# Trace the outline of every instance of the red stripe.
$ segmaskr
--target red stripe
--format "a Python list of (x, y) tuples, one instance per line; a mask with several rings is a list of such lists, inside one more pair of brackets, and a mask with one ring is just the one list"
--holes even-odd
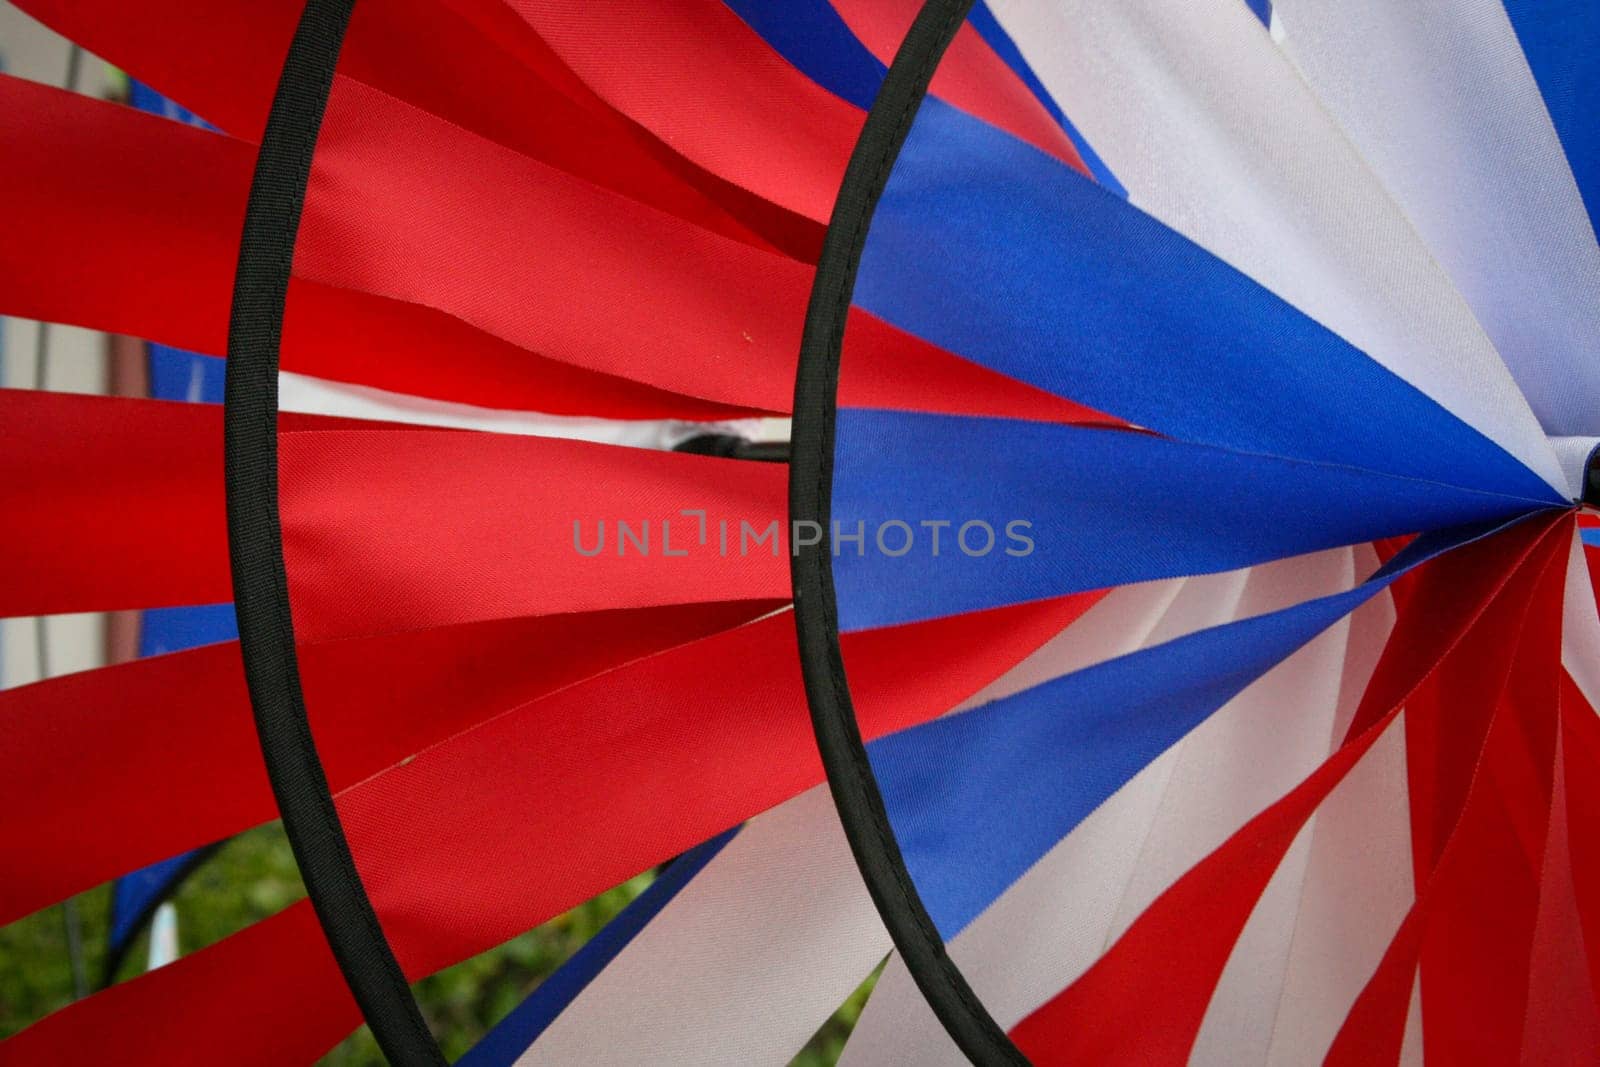
[(1600, 843), (1593, 828), (1600, 825), (1600, 719), (1568, 676), (1564, 681), (1562, 697), (1565, 786), (1569, 813), (1569, 834), (1566, 844), (1569, 851), (1579, 924), (1578, 935), (1572, 939), (1583, 952), (1588, 970), (1588, 984), (1592, 990), (1600, 991)]
[[(937, 67), (929, 89), (935, 96), (1046, 152), (1089, 177), (1089, 172), (1066, 133), (1015, 73), (969, 24), (962, 24)], [(832, 0), (833, 6), (868, 50), (887, 66), (893, 58), (922, 5), (921, 0)]]
[[(285, 555), (300, 637), (320, 640), (500, 618), (681, 603), (788, 599), (787, 560), (764, 549), (721, 556), (713, 543), (679, 559), (663, 557), (662, 521), (672, 521), (675, 551), (682, 551), (697, 520), (678, 515), (681, 508), (704, 508), (713, 523), (724, 517), (756, 528), (783, 521), (786, 471), (778, 466), (550, 439), (374, 425), (373, 429), (288, 432), (279, 439)], [(225, 537), (219, 406), (0, 390), (0, 510), (27, 519), (0, 525), (0, 546), (11, 575), (0, 587), (0, 616), (219, 602), (231, 599)], [(653, 528), (652, 554), (617, 555), (619, 519)], [(602, 520), (610, 534), (605, 554), (589, 559), (574, 549), (574, 521), (582, 521), (588, 546)], [(327, 425), (304, 417), (287, 421), (290, 427)]]
[[(786, 613), (634, 663), (523, 706), (340, 795), (339, 804), (363, 875), (400, 958), (414, 977), (479, 951), (821, 781), (794, 648), (793, 622)], [(279, 1064), (309, 1059), (341, 1037), (356, 1020), (319, 932), (301, 905), (192, 956), (57, 1013), (0, 1046), (0, 1063), (70, 1062)], [(869, 738), (924, 720), (960, 702), (1057, 633), (1098, 598), (1089, 594), (842, 638)]]
[[(1576, 692), (1569, 678), (1564, 677), (1560, 705), (1563, 738), (1558, 752), (1539, 893), (1538, 915), (1533, 936), (1527, 1008), (1520, 1058), (1526, 1064), (1579, 1063), (1600, 1046), (1600, 1010), (1591, 973), (1574, 874), (1571, 841), (1574, 829), (1588, 837), (1594, 824), (1577, 824), (1568, 803), (1569, 753), (1567, 722), (1578, 715), (1591, 718), (1596, 714)], [(1600, 768), (1591, 762), (1572, 769), (1592, 778)]]
[[(1552, 623), (1558, 627), (1561, 574), (1560, 536), (1556, 536), (1518, 578), (1523, 611), (1472, 638), (1441, 673), (1407, 702), (1408, 753), (1417, 853), (1417, 899), (1369, 982), (1353, 1006), (1330, 1052), (1328, 1063), (1354, 1066), (1398, 1057), (1418, 966), (1423, 965), (1423, 1025), (1427, 1056), (1442, 1055), (1443, 1046), (1458, 1046), (1467, 1003), (1483, 1011), (1485, 1049), (1497, 1042), (1514, 1060), (1527, 975), (1526, 930), (1514, 931), (1525, 912), (1529, 885), (1502, 847), (1509, 839), (1495, 827), (1503, 828), (1494, 766), (1504, 757), (1507, 732), (1517, 730), (1513, 690), (1531, 675), (1526, 664), (1547, 662)], [(1473, 915), (1472, 896), (1480, 893), (1495, 911), (1504, 907), (1506, 915)], [(1419, 603), (1411, 633), (1426, 629), (1427, 605)], [(1461, 923), (1486, 920), (1493, 928), (1466, 929)], [(1441, 763), (1467, 769), (1439, 774)], [(1495, 708), (1486, 718), (1479, 709), (1487, 703)], [(1451, 736), (1458, 715), (1461, 737)], [(1438, 783), (1464, 781), (1464, 789)]]
[[(706, 180), (653, 138), (585, 90), (547, 49), (508, 51), (462, 16), (435, 0), (392, 0), (358, 8), (346, 37), (340, 65), (341, 77), (359, 80), (440, 115), (461, 126), (591, 181), (729, 236), (765, 247), (772, 246), (696, 185)], [(35, 0), (24, 5), (38, 18), (126, 69), (223, 129), (251, 142), (257, 142), (301, 5), (285, 0), (215, 4), (199, 19), (188, 4), (154, 0), (137, 6)]]
[[(0, 171), (0, 206), (9, 240), (0, 244), (0, 301), (7, 313), (147, 338), (197, 352), (223, 353), (233, 273), (254, 151), (243, 142), (29, 82), (0, 76), (0, 142), (8, 162)], [(658, 417), (717, 418), (749, 411), (739, 403), (706, 403), (548, 359), (430, 309), (298, 278), (291, 286), (281, 356), (285, 369), (402, 392), (486, 406), (630, 418)]]
[[(696, 419), (751, 410), (787, 411), (812, 270), (791, 260), (742, 245), (587, 184), (347, 81), (330, 107), (288, 305), (283, 353), (284, 368), (416, 394), (504, 407), (627, 417), (670, 414)], [(0, 297), (12, 313), (146, 337), (198, 351), (222, 351), (238, 228), (252, 159), (248, 146), (217, 135), (12, 79), (0, 78), (0, 142), (17, 164), (0, 169), (0, 201), (15, 238), (0, 246)], [(843, 404), (1067, 421), (1106, 420), (1086, 409), (952, 356), (855, 310), (839, 394)], [(92, 272), (75, 250), (88, 244), (97, 249)], [(122, 180), (107, 188), (98, 178), (115, 168)]]
[[(6, 580), (0, 584), (0, 617), (119, 607), (218, 602), (230, 599), (221, 486), (221, 416), (216, 406), (3, 388), (0, 392), (0, 510), (17, 518), (0, 526), (0, 554), (6, 561)], [(285, 434), (376, 423), (288, 413), (279, 419)]]
[[(229, 642), (72, 675), (0, 693), (0, 838), (6, 841), (10, 874), (0, 886), (0, 924), (138, 867), (235, 833), (277, 816), (260, 757), (236, 642)], [(301, 646), (302, 680), (320, 754), (333, 789), (348, 787), (499, 712), (648, 654), (742, 623), (779, 605), (751, 601), (491, 622), (387, 637)]]

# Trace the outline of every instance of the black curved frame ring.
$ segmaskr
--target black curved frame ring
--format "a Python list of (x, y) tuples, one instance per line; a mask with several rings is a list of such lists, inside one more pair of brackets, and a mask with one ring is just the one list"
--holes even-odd
[[(896, 841), (857, 724), (843, 666), (828, 536), (820, 544), (796, 547), (791, 566), (796, 622), (805, 686), (817, 742), (840, 819), (867, 887), (900, 955), (934, 1013), (964, 1054), (978, 1065), (1025, 1065), (1029, 1062), (982, 1005), (950, 957), (914, 885)], [(806, 315), (794, 398), (789, 497), (791, 524), (809, 521), (831, 531), (831, 501), (838, 373), (846, 320), (870, 221), (940, 59), (973, 5), (973, 0), (927, 0), (896, 54), (853, 151), (828, 226)]]
[(298, 667), (279, 520), (277, 428), (279, 351), (291, 266), (315, 147), (354, 0), (307, 0), (284, 63), (263, 136), (247, 201), (229, 324), (224, 413), (225, 477), (230, 560), (242, 657), (264, 761), (288, 837), (321, 927), (346, 981), (386, 1058), (400, 1067), (441, 1067), (445, 1062), (388, 943), (354, 864), (309, 727)]
[[(278, 513), (276, 376), (290, 268), (315, 145), (354, 0), (308, 0), (283, 68), (265, 130), (247, 205), (230, 320), (224, 422), (229, 547), (242, 656), (269, 778), (311, 900), (337, 962), (381, 1049), (398, 1066), (445, 1063), (385, 937), (351, 856), (311, 734), (298, 671)], [(855, 721), (838, 640), (836, 601), (826, 540), (796, 553), (792, 567), (802, 668), (817, 739), (835, 801), (858, 864), (897, 948), (931, 1007), (963, 1052), (977, 1065), (1028, 1063), (983, 1007), (947, 954), (904, 866)], [(974, 0), (928, 0), (902, 43), (853, 152), (828, 229), (807, 313), (796, 385), (790, 487), (791, 520), (812, 520), (829, 530), (836, 392), (844, 326), (868, 224), (939, 60)]]

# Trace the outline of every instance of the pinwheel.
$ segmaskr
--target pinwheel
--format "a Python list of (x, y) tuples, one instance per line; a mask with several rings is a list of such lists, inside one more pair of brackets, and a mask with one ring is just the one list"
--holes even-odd
[[(650, 888), (464, 1057), (467, 1064), (783, 1063), (887, 957), (841, 1063), (1586, 1063), (1599, 1048), (1600, 611), (1591, 567), (1600, 413), (1600, 254), (1590, 213), (1600, 178), (1593, 123), (1600, 16), (1577, 4), (1044, 0), (391, 0), (123, 5), (26, 0), (24, 8), (207, 119), (211, 131), (11, 80), (2, 81), (0, 311), (112, 330), (229, 357), (224, 407), (0, 392), (1, 614), (235, 602), (241, 639), (0, 692), (1, 920), (282, 814), (312, 898), (210, 947), (60, 1011), (0, 1045), (0, 1063), (308, 1063), (364, 1018), (394, 1063), (442, 1060), (406, 983), (494, 944), (664, 862)], [(649, 425), (793, 415), (789, 466), (608, 444)], [(365, 407), (297, 403), (331, 380)], [(63, 233), (100, 250), (91, 270), (64, 252)]]

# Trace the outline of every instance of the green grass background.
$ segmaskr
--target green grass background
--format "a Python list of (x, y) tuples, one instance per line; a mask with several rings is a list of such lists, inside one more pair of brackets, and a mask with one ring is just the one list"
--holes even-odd
[[(457, 1058), (649, 884), (651, 875), (642, 875), (517, 938), (419, 982), (415, 987), (418, 999), (448, 1058)], [(190, 877), (176, 896), (181, 951), (192, 952), (278, 911), (305, 894), (280, 824), (272, 823), (235, 838)], [(0, 1038), (6, 1037), (71, 1001), (72, 978), (61, 908), (51, 907), (0, 929)], [(870, 977), (793, 1061), (793, 1067), (832, 1067), (874, 981)], [(103, 967), (110, 889), (104, 886), (77, 897), (90, 981), (97, 979)], [(320, 1061), (324, 1067), (377, 1067), (384, 1062), (364, 1026)], [(142, 969), (147, 951), (142, 934), (124, 966), (123, 979)]]

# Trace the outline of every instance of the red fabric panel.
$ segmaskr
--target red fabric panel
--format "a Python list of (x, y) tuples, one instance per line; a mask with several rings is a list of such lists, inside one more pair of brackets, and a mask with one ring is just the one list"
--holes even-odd
[[(0, 836), (7, 844), (9, 876), (0, 883), (0, 924), (138, 867), (244, 830), (277, 815), (264, 773), (236, 641), (75, 674), (0, 692)], [(483, 623), (370, 639), (301, 646), (301, 675), (314, 734), (332, 788), (343, 789), (500, 712), (633, 659), (743, 623), (778, 604), (751, 602), (667, 607)]]
[[(1564, 739), (1558, 747), (1547, 840), (1540, 879), (1538, 916), (1533, 936), (1527, 1008), (1521, 1047), (1522, 1064), (1582, 1063), (1600, 1049), (1600, 1008), (1591, 976), (1574, 875), (1570, 838), (1574, 826), (1567, 800), (1567, 764)], [(1575, 714), (1593, 717), (1595, 713), (1580, 697), (1575, 706), (1568, 691), (1560, 698), (1563, 722)], [(1592, 775), (1600, 768), (1590, 765), (1583, 770)]]
[[(1505, 848), (1512, 843), (1494, 768), (1504, 760), (1508, 735), (1518, 729), (1516, 706), (1509, 694), (1548, 665), (1549, 641), (1559, 639), (1559, 610), (1565, 522), (1502, 598), (1509, 605), (1498, 612), (1509, 619), (1471, 634), (1442, 670), (1407, 701), (1408, 760), (1417, 851), (1417, 899), (1374, 974), (1352, 1008), (1331, 1050), (1328, 1063), (1354, 1066), (1398, 1057), (1418, 966), (1423, 965), (1423, 1025), (1428, 1057), (1444, 1046), (1459, 1046), (1469, 1004), (1483, 1011), (1482, 1041), (1514, 1059), (1527, 983), (1527, 915), (1531, 885), (1520, 857)], [(1475, 672), (1484, 687), (1464, 708), (1456, 700), (1470, 696), (1455, 680)], [(1426, 603), (1420, 603), (1407, 633), (1424, 631), (1429, 621)], [(1486, 702), (1496, 706), (1487, 717), (1475, 710)], [(1452, 723), (1459, 714), (1461, 737), (1452, 737)], [(1490, 912), (1474, 914), (1476, 896)], [(1462, 923), (1480, 923), (1468, 932)], [(1461, 1002), (1445, 1003), (1443, 993)]]
[[(339, 795), (339, 804), (361, 869), (397, 953), (413, 977), (486, 948), (821, 781), (794, 645), (793, 621), (785, 613), (627, 665), (518, 708)], [(356, 1021), (319, 932), (299, 905), (219, 944), (55, 1014), (0, 1046), (0, 1063), (76, 1062), (281, 1064), (304, 1061), (337, 1041)], [(1083, 595), (843, 637), (846, 660), (869, 738), (925, 720), (959, 703), (1081, 615), (1099, 594)]]
[[(970, 24), (962, 24), (935, 71), (929, 90), (941, 99), (1039, 148), (1089, 177), (1089, 171), (1062, 128), (1028, 88)], [(887, 66), (893, 58), (922, 5), (921, 0), (831, 0), (834, 7), (867, 49)]]
[[(282, 359), (286, 369), (428, 396), (490, 406), (618, 417), (711, 418), (757, 410), (788, 411), (811, 268), (723, 238), (572, 178), (349, 81), (330, 107), (287, 308)], [(0, 311), (140, 336), (204, 353), (223, 351), (237, 239), (252, 159), (248, 145), (148, 115), (0, 76), (0, 144), (14, 163), (0, 170), (0, 206), (12, 237), (0, 247)], [(839, 394), (843, 404), (1066, 421), (1110, 419), (961, 359), (854, 310)], [(90, 271), (77, 249), (97, 248)]]
[[(804, 217), (825, 223), (865, 113), (817, 85), (784, 60), (719, 0), (591, 0), (578, 6), (559, 0), (505, 0), (592, 91), (696, 164)], [(451, 0), (460, 9), (476, 7), (496, 0)]]
[[(1544, 843), (1548, 833), (1551, 777), (1555, 755), (1553, 728), (1558, 720), (1555, 682), (1560, 678), (1561, 617), (1568, 544), (1559, 544), (1560, 552), (1549, 562), (1520, 627), (1505, 634), (1506, 645), (1516, 649), (1516, 660), (1480, 754), (1469, 761), (1477, 766), (1449, 848), (1453, 855), (1439, 863), (1419, 894), (1417, 909), (1424, 913), (1419, 959), (1425, 1058), (1436, 1063), (1515, 1063), (1521, 1048)], [(1442, 704), (1437, 711), (1446, 715), (1456, 709)]]
[[(1161, 896), (1084, 976), (1013, 1028), (1012, 1037), (1035, 1064), (1178, 1064), (1186, 1061), (1218, 979), (1255, 903), (1307, 819), (1409, 702), (1407, 696), (1441, 664), (1397, 633), (1366, 697), (1386, 708), (1299, 786), (1244, 827)], [(1447, 632), (1452, 647), (1464, 632), (1477, 626), (1503, 636), (1516, 632), (1501, 605), (1520, 606), (1517, 590), (1499, 595), (1513, 571), (1524, 586), (1559, 538), (1546, 539), (1533, 567), (1516, 570), (1538, 538), (1552, 530), (1551, 523), (1527, 523), (1485, 545), (1469, 546), (1428, 565), (1426, 582), (1439, 588), (1435, 605), (1467, 610), (1429, 613), (1430, 626)]]
[(1568, 807), (1568, 847), (1579, 922), (1577, 936), (1568, 935), (1584, 953), (1591, 990), (1600, 991), (1600, 842), (1592, 829), (1600, 824), (1600, 720), (1569, 677), (1563, 679), (1562, 700), (1564, 782)]
[[(0, 525), (0, 555), (5, 561), (5, 581), (0, 583), (0, 617), (85, 610), (101, 607), (214, 602), (230, 599), (221, 482), (221, 416), (217, 406), (15, 389), (0, 389), (0, 510), (14, 519)], [(382, 424), (290, 413), (279, 418), (283, 432)]]
[[(389, 0), (356, 8), (341, 55), (340, 80), (357, 79), (440, 115), (454, 123), (591, 181), (739, 240), (773, 247), (699, 186), (714, 183), (580, 85), (554, 56), (509, 52), (459, 14), (435, 0)], [(137, 6), (36, 0), (23, 5), (41, 20), (114, 62), (225, 130), (254, 144), (258, 140), (301, 5), (288, 0), (212, 4), (200, 18), (189, 4), (155, 0)]]
[[(780, 466), (541, 438), (368, 424), (372, 429), (307, 429), (280, 437), (281, 496), (285, 554), (299, 636), (310, 641), (530, 615), (695, 602), (788, 599), (788, 560), (762, 551), (724, 557), (709, 549), (671, 560), (662, 556), (661, 521), (673, 520), (679, 550), (697, 523), (678, 509), (703, 507), (711, 518), (748, 519), (758, 530), (783, 515), (786, 471)], [(0, 525), (0, 545), (11, 577), (0, 585), (0, 616), (219, 602), (230, 600), (218, 406), (0, 390), (0, 509), (27, 519)], [(652, 523), (653, 554), (617, 556), (617, 520)], [(588, 559), (573, 548), (573, 520), (584, 522), (589, 546), (599, 521), (609, 526), (608, 552)], [(324, 420), (289, 417), (291, 428), (331, 425)]]
[[(711, 546), (689, 551), (698, 519), (680, 515), (680, 509), (703, 509), (711, 521), (748, 519), (758, 531), (785, 515), (787, 468), (776, 465), (534, 437), (403, 429), (286, 434), (280, 441), (283, 541), (297, 633), (307, 642), (490, 619), (684, 603), (786, 600), (790, 594), (786, 536), (775, 555), (763, 549), (723, 556)], [(637, 532), (649, 523), (649, 554), (620, 541), (619, 520)], [(574, 547), (576, 522), (585, 548), (592, 548), (600, 521), (607, 523), (607, 547), (598, 555), (584, 556)], [(664, 537), (684, 556), (668, 559)]]
[[(107, 330), (215, 355), (224, 352), (237, 244), (254, 153), (248, 144), (148, 114), (0, 75), (0, 142), (8, 164), (0, 170), (0, 207), (8, 240), (0, 244), (0, 309), (10, 314)], [(434, 310), (344, 288), (297, 280), (291, 283), (281, 355), (283, 368), (328, 378), (483, 406), (636, 418), (654, 417), (715, 418), (749, 412), (746, 406), (680, 397), (618, 377), (559, 363), (489, 335)]]
[[(298, 275), (437, 308), (529, 350), (604, 373), (626, 376), (672, 392), (786, 412), (813, 270), (792, 260), (751, 249), (618, 198), (350, 82), (334, 95), (324, 125), (296, 256)], [(961, 411), (1063, 419), (1094, 417), (1087, 410), (951, 357), (856, 310), (839, 392), (841, 404), (932, 410), (945, 394)], [(858, 387), (887, 380), (894, 390)]]

